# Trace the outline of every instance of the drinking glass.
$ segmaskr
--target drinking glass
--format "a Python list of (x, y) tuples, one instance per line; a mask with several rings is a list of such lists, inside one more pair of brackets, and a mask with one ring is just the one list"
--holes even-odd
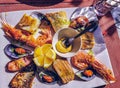
[(94, 11), (98, 16), (102, 16), (106, 14), (108, 12), (112, 10), (113, 8), (118, 6), (120, 2), (120, 0), (97, 0), (93, 7), (94, 7)]
[(120, 7), (115, 7), (117, 8), (114, 8), (111, 12), (114, 19), (115, 25), (120, 39)]
[(114, 25), (116, 25), (117, 30), (119, 38), (120, 38), (120, 22), (118, 22)]

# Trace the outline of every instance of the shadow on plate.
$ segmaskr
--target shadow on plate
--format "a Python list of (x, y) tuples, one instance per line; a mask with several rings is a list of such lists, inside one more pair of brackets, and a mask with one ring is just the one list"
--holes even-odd
[(92, 87), (95, 88), (103, 88), (107, 85), (103, 85), (98, 87)]
[(25, 4), (33, 6), (39, 6), (37, 7), (42, 6), (49, 6), (62, 2), (64, 0), (16, 0), (19, 2), (23, 4)]

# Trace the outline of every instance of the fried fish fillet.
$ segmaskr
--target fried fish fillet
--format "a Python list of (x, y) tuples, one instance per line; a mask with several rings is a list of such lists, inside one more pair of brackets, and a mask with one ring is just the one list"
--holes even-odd
[(68, 83), (68, 82), (73, 80), (74, 78), (74, 73), (72, 68), (68, 62), (67, 60), (59, 59), (57, 59), (53, 64), (53, 66), (55, 70), (58, 74), (62, 80), (63, 83)]
[(37, 19), (27, 14), (24, 14), (20, 21), (19, 22), (16, 27), (29, 32), (33, 34), (38, 28), (40, 24), (40, 23), (39, 19)]

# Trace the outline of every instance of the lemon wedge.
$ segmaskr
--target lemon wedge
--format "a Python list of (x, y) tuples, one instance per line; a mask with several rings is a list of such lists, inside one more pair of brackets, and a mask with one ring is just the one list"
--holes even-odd
[(49, 49), (47, 53), (45, 54), (47, 58), (48, 58), (54, 61), (56, 58), (56, 54), (54, 50), (53, 49)]
[(34, 58), (33, 59), (34, 63), (38, 66), (43, 66), (44, 64), (44, 56), (39, 56)]
[(53, 61), (53, 60), (50, 59), (46, 57), (44, 59), (44, 68), (48, 68), (50, 65), (51, 67), (51, 65)]
[(72, 45), (71, 45), (67, 48), (62, 45), (62, 40), (60, 40), (56, 43), (56, 47), (57, 51), (58, 51), (62, 53), (66, 53), (71, 51), (72, 47)]
[(52, 45), (50, 44), (44, 44), (41, 48), (43, 54), (46, 54), (48, 50), (52, 48)]
[(35, 48), (34, 53), (34, 57), (43, 56), (42, 48), (39, 46)]

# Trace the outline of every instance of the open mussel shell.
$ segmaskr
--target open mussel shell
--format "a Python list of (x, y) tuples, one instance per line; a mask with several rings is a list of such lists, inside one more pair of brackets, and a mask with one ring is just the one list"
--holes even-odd
[[(48, 70), (44, 70), (40, 72), (39, 71), (39, 75), (38, 73), (40, 81), (43, 83), (50, 84), (55, 84), (58, 80), (59, 82), (59, 77), (58, 76), (55, 72)], [(45, 76), (48, 77), (48, 80), (47, 80), (44, 78)]]
[(12, 44), (8, 44), (4, 49), (5, 54), (12, 59), (17, 59), (22, 57), (27, 56), (32, 54), (32, 51), (28, 50), (25, 49), (25, 53), (23, 54), (19, 54), (14, 50), (17, 48), (21, 48)]
[(82, 80), (85, 81), (89, 81), (95, 78), (95, 74), (94, 70), (90, 70), (93, 72), (93, 75), (88, 77), (89, 76), (86, 76), (83, 74), (85, 70), (89, 70), (87, 69), (83, 70), (82, 70), (75, 73), (77, 77), (78, 77)]

